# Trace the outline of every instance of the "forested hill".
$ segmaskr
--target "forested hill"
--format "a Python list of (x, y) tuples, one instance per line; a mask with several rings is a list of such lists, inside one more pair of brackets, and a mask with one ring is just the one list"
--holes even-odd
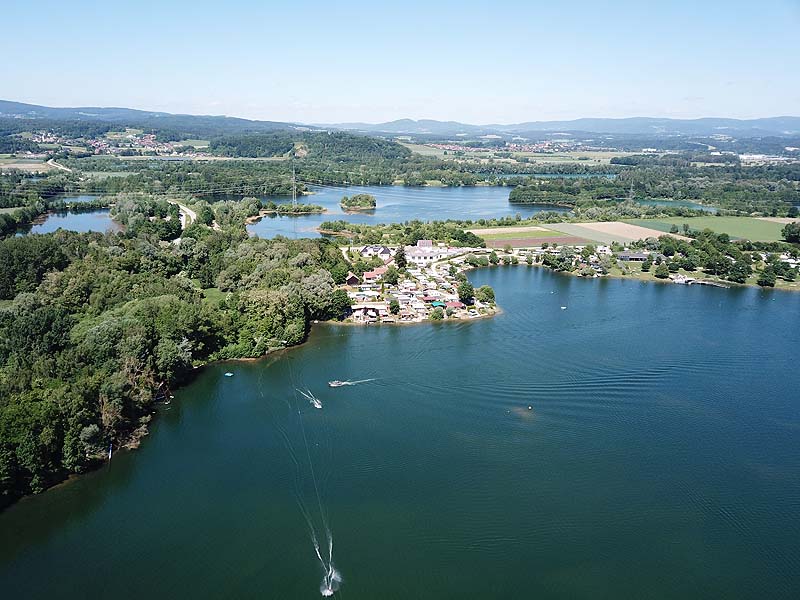
[(351, 268), (335, 245), (326, 240), (262, 240), (245, 235), (241, 204), (217, 204), (215, 217), (222, 231), (195, 223), (182, 232), (180, 242), (162, 243), (166, 231), (154, 228), (148, 215), (166, 202), (141, 195), (116, 202), (124, 205), (129, 230), (123, 234), (75, 233), (65, 232), (0, 239), (0, 427), (0, 509), (22, 495), (41, 491), (72, 473), (82, 473), (103, 461), (111, 444), (115, 449), (144, 435), (157, 402), (194, 372), (194, 368), (211, 360), (262, 356), (270, 350), (302, 342), (313, 319), (339, 318), (350, 305), (346, 293), (335, 288)]
[(13, 127), (22, 132), (31, 128), (48, 129), (71, 122), (73, 128), (90, 124), (106, 128), (101, 132), (127, 127), (154, 130), (163, 133), (171, 133), (175, 139), (194, 137), (207, 138), (229, 134), (253, 133), (292, 129), (297, 127), (289, 122), (259, 121), (233, 117), (206, 115), (186, 115), (121, 108), (86, 107), (76, 108), (55, 108), (0, 100), (0, 120), (4, 120), (6, 128)]
[(297, 156), (315, 158), (324, 157), (329, 160), (345, 159), (352, 160), (383, 159), (395, 159), (408, 157), (411, 153), (408, 149), (397, 143), (380, 139), (341, 132), (300, 132), (283, 131), (266, 134), (246, 135), (237, 136), (230, 135), (210, 140), (210, 149), (214, 154), (235, 157), (270, 157), (284, 155), (295, 149)]

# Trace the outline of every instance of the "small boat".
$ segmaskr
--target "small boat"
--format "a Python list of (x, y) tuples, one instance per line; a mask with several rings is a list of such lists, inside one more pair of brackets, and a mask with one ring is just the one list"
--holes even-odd
[(227, 372), (223, 375), (226, 377), (232, 377), (233, 375), (233, 373), (231, 372)]
[(297, 391), (307, 399), (308, 399), (310, 403), (314, 408), (318, 409), (322, 409), (322, 404), (320, 400), (309, 390), (305, 391), (298, 389)]
[(568, 308), (565, 306), (561, 306), (561, 308), (560, 306), (561, 310), (565, 310)]
[(337, 387), (341, 387), (347, 385), (349, 385), (349, 382), (337, 380), (333, 380), (328, 382), (329, 387), (335, 388)]

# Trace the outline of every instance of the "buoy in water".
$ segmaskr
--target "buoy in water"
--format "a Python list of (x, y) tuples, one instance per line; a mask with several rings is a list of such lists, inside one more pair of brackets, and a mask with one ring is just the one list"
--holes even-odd
[(532, 406), (528, 406), (528, 410), (532, 410)]

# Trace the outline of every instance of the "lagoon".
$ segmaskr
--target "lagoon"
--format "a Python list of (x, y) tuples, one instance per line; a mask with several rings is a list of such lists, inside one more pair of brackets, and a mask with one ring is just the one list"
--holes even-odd
[[(437, 598), (793, 598), (800, 585), (800, 404), (788, 362), (800, 348), (799, 295), (768, 290), (666, 285), (624, 280), (585, 280), (519, 265), (471, 272), (472, 283), (493, 285), (505, 312), (493, 318), (471, 322), (378, 327), (316, 326), (307, 344), (261, 361), (211, 365), (163, 408), (139, 451), (117, 454), (106, 467), (0, 512), (0, 586), (8, 597), (58, 598), (319, 598), (320, 571), (302, 508), (320, 533), (322, 508), (334, 537), (334, 562), (345, 578), (340, 597), (352, 599)], [(294, 391), (311, 388), (323, 401), (324, 410), (315, 410)], [(336, 390), (326, 387), (328, 379), (376, 379)]]
[[(52, 233), (59, 228), (79, 232), (91, 232), (122, 231), (120, 224), (112, 220), (109, 214), (109, 209), (95, 209), (87, 211), (55, 211), (45, 214), (29, 226), (21, 228), (19, 235)], [(82, 200), (72, 198), (68, 199), (64, 201), (79, 202)], [(83, 201), (92, 201), (88, 199)]]

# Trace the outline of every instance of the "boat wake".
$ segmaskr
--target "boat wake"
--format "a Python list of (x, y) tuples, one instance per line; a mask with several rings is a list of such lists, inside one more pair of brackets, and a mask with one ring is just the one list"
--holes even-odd
[(309, 390), (304, 391), (300, 389), (296, 390), (307, 399), (311, 405), (318, 409), (322, 409), (322, 402)]
[[(323, 470), (320, 481), (315, 468), (302, 411), (299, 410), (297, 392), (306, 399), (316, 408), (322, 408), (322, 402), (307, 388), (295, 387), (294, 375), (289, 362), (289, 375), (296, 393), (293, 396), (294, 404), (287, 397), (287, 405), (297, 417), (296, 424), (301, 435), (302, 447), (305, 451), (305, 460), (301, 457), (291, 440), (287, 431), (280, 431), (282, 437), (296, 468), (295, 492), (299, 510), (305, 521), (315, 554), (322, 571), (322, 579), (319, 586), (320, 594), (324, 597), (333, 596), (339, 589), (343, 580), (342, 575), (333, 564), (333, 538), (326, 508), (320, 488), (320, 484), (325, 484), (326, 477)], [(317, 509), (312, 511), (304, 499), (301, 482), (305, 471), (313, 485), (313, 496)], [(324, 434), (314, 446), (326, 446)], [(324, 416), (319, 424), (326, 431), (326, 420)], [(331, 450), (328, 431), (327, 447)], [(307, 473), (304, 464), (307, 460)], [(329, 457), (332, 465), (333, 455)]]
[(355, 380), (349, 381), (351, 380), (340, 381), (342, 380), (337, 380), (329, 381), (328, 384), (331, 387), (335, 387), (350, 386), (368, 382), (375, 381), (375, 378), (371, 378), (369, 379)]

